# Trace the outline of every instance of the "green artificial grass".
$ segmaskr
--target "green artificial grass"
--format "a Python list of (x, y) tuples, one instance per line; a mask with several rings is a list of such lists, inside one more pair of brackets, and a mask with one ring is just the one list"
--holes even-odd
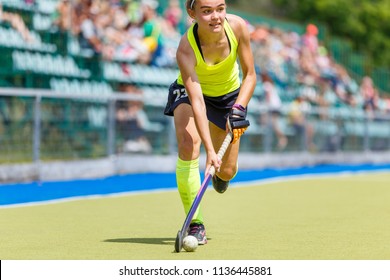
[(173, 259), (186, 260), (210, 260), (214, 259), (233, 260), (390, 260), (390, 173), (376, 173), (288, 180), (277, 182), (247, 185), (242, 187), (233, 186), (225, 194), (218, 194), (211, 188), (206, 192), (202, 202), (209, 243), (193, 252), (174, 253), (174, 244), (177, 232), (181, 227), (185, 217), (177, 192), (167, 192), (96, 198), (50, 204), (0, 209), (0, 259), (7, 260), (57, 260), (169, 260)]

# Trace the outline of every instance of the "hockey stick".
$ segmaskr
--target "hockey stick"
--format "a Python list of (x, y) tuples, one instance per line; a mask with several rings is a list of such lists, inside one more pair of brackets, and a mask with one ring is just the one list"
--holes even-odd
[[(204, 179), (200, 188), (197, 194), (187, 215), (181, 230), (178, 231), (177, 236), (175, 242), (175, 251), (180, 252), (183, 244), (183, 240), (191, 222), (194, 215), (207, 188), (212, 177), (215, 173), (215, 169), (213, 165), (209, 170), (208, 176)], [(232, 138), (232, 134), (230, 131), (226, 136), (217, 154), (219, 159), (222, 159), (227, 149), (231, 142)]]

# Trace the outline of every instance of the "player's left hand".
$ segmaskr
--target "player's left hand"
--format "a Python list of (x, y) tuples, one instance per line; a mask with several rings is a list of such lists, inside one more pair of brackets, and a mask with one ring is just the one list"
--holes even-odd
[(248, 120), (246, 120), (246, 114), (247, 116), (246, 108), (238, 104), (234, 104), (229, 114), (227, 125), (228, 123), (228, 128), (232, 133), (233, 137), (232, 138), (232, 142), (233, 144), (237, 142), (237, 141), (246, 130), (250, 124)]

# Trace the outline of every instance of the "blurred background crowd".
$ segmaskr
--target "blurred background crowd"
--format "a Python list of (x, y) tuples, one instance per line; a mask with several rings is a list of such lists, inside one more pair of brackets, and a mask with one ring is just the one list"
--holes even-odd
[[(57, 53), (73, 54), (77, 57), (83, 57), (88, 61), (98, 61), (98, 65), (103, 65), (97, 71), (75, 59), (77, 68), (83, 66), (86, 72), (81, 72), (85, 81), (95, 79), (97, 83), (104, 83), (109, 92), (118, 91), (142, 96), (146, 87), (142, 83), (134, 82), (135, 68), (131, 65), (141, 65), (165, 69), (149, 79), (158, 79), (167, 69), (174, 71), (162, 85), (167, 85), (174, 80), (177, 71), (175, 52), (181, 36), (191, 22), (179, 0), (171, 0), (162, 8), (159, 2), (154, 0), (28, 0), (8, 1), (2, 0), (4, 7), (0, 6), (0, 23), (4, 30), (14, 29), (19, 34), (25, 45), (43, 44), (38, 31), (42, 29), (67, 39), (67, 48), (65, 52), (57, 49)], [(304, 32), (300, 33), (263, 23), (248, 22), (258, 79), (258, 85), (254, 94), (255, 104), (267, 108), (271, 113), (271, 124), (277, 139), (277, 148), (283, 150), (288, 144), (288, 138), (280, 125), (279, 116), (286, 115), (290, 126), (297, 133), (304, 133), (310, 150), (316, 149), (313, 139), (315, 132), (315, 127), (305, 120), (305, 111), (316, 108), (320, 118), (326, 121), (330, 108), (359, 108), (368, 117), (374, 120), (390, 115), (390, 95), (379, 90), (369, 75), (358, 79), (352, 78), (346, 67), (335, 61), (332, 54), (318, 36), (318, 27), (312, 23), (305, 24)], [(117, 121), (126, 129), (126, 122), (131, 122), (127, 126), (134, 130), (142, 131), (148, 121), (143, 111), (143, 105), (136, 102), (124, 102), (117, 109)], [(145, 152), (150, 152), (151, 148), (142, 132), (131, 133), (128, 144), (123, 147), (130, 151), (140, 149)], [(23, 20), (23, 12), (26, 10), (44, 10), (46, 17), (37, 18), (38, 12), (30, 23)], [(50, 80), (51, 89), (62, 90), (56, 86), (61, 85), (58, 75), (56, 80)], [(268, 120), (263, 115), (253, 120), (261, 126)], [(117, 66), (114, 71), (121, 77), (110, 81), (109, 72)], [(161, 103), (165, 98), (167, 87), (159, 91)], [(14, 86), (5, 75), (3, 85)], [(14, 69), (16, 62), (17, 54), (13, 53)], [(22, 50), (30, 49), (18, 46)], [(20, 56), (27, 53), (18, 53)], [(36, 88), (41, 86), (32, 85)]]
[(132, 0), (82, 0), (74, 2), (67, 0), (60, 0), (54, 15), (56, 27), (61, 32), (71, 32), (77, 39), (82, 49), (90, 50), (108, 60), (117, 59), (159, 66), (170, 66), (174, 65), (175, 46), (180, 36), (179, 24), (183, 15), (178, 0), (171, 0), (168, 7), (161, 16), (157, 13), (158, 1), (152, 0), (144, 0), (140, 1)]

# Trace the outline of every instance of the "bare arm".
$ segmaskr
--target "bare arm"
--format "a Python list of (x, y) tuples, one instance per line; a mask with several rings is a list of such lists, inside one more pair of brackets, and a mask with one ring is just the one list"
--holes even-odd
[(250, 43), (250, 35), (245, 21), (241, 18), (237, 16), (229, 14), (227, 17), (231, 25), (236, 37), (238, 41), (238, 55), (243, 75), (243, 78), (240, 91), (236, 102), (246, 108), (253, 94), (254, 89), (256, 84), (256, 75), (254, 65), (254, 61)]

